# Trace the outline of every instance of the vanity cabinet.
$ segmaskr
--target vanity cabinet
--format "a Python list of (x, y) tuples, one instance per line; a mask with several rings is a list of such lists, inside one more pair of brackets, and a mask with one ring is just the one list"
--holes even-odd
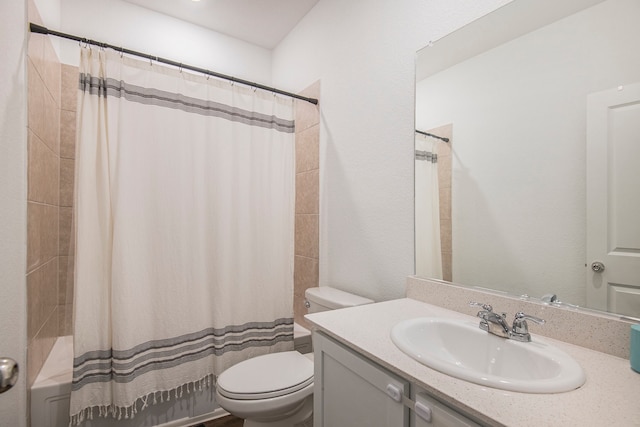
[(314, 376), (314, 427), (342, 427), (351, 426), (392, 427), (475, 427), (479, 425), (432, 397), (424, 390), (412, 384), (407, 380), (381, 367), (374, 362), (322, 333), (316, 331), (313, 338), (315, 371)]
[[(314, 427), (345, 427), (349, 426), (394, 427), (410, 427), (409, 410), (402, 402), (402, 397), (410, 393), (409, 382), (394, 374), (389, 372), (320, 332), (314, 332), (313, 342), (314, 346)], [(394, 398), (389, 394), (395, 394)]]

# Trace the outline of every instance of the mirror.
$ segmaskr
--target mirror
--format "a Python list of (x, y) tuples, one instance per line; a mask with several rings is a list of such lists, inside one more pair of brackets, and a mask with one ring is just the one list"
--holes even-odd
[[(556, 305), (579, 306), (640, 318), (640, 49), (636, 46), (640, 36), (640, 3), (636, 0), (548, 0), (538, 1), (516, 0), (420, 50), (417, 57), (416, 100), (416, 130), (449, 139), (448, 143), (416, 132), (416, 275), (548, 300), (557, 297)], [(426, 151), (437, 155), (437, 173), (425, 173)]]

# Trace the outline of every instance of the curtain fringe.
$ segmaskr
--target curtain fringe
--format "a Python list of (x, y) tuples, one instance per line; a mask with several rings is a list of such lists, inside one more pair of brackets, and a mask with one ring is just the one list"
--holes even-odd
[(85, 420), (94, 420), (94, 413), (97, 408), (98, 417), (104, 418), (111, 417), (118, 420), (134, 418), (137, 413), (147, 408), (150, 404), (154, 405), (160, 403), (169, 402), (172, 398), (177, 399), (182, 398), (185, 387), (188, 394), (195, 391), (201, 392), (211, 387), (215, 384), (215, 374), (209, 374), (199, 380), (191, 381), (169, 390), (154, 391), (144, 396), (139, 397), (129, 406), (102, 405), (85, 408), (75, 414), (70, 415), (69, 427), (80, 426)]

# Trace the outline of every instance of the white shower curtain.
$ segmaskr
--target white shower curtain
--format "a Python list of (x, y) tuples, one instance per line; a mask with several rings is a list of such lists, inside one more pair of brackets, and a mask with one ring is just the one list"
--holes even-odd
[(212, 385), (215, 376), (232, 364), (258, 354), (293, 349), (294, 136), (293, 100), (241, 87), (95, 49), (84, 48), (81, 53), (76, 181), (76, 244), (74, 320), (74, 362), (71, 407), (72, 422), (77, 424), (96, 415), (130, 418), (156, 400), (167, 400), (199, 386)]
[(436, 148), (436, 142), (429, 141), (420, 136), (416, 135), (415, 144), (416, 150), (415, 163), (415, 253), (416, 275), (431, 278), (442, 279), (442, 251), (441, 253), (439, 189)]

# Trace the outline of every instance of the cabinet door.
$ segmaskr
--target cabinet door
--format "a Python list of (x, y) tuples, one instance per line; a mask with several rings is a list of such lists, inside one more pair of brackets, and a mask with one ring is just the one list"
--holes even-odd
[(423, 393), (416, 393), (415, 397), (414, 418), (414, 427), (480, 427), (480, 425), (472, 421), (463, 415)]
[(314, 377), (314, 427), (354, 427), (359, 426), (382, 427), (409, 427), (409, 412), (402, 402), (402, 397), (409, 394), (409, 382), (387, 371), (319, 332), (315, 332), (313, 337), (315, 370)]

